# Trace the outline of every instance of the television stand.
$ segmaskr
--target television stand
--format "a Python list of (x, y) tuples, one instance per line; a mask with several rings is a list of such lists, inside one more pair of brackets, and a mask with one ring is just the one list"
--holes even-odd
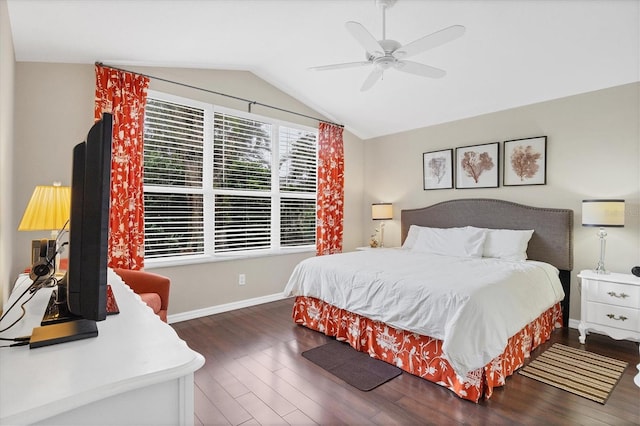
[[(42, 326), (72, 321), (80, 319), (81, 317), (75, 315), (69, 311), (65, 296), (66, 292), (66, 288), (60, 285), (56, 288), (52, 292), (40, 325)], [(119, 314), (119, 308), (117, 302), (110, 285), (107, 285), (107, 301), (106, 303), (107, 315)]]
[(43, 326), (55, 324), (72, 321), (81, 318), (69, 312), (66, 301), (66, 297), (59, 295), (65, 293), (61, 287), (53, 290), (46, 308), (40, 325)]
[(94, 337), (98, 337), (98, 329), (95, 321), (83, 319), (69, 321), (33, 328), (30, 340), (30, 349), (38, 348), (51, 345), (78, 340)]

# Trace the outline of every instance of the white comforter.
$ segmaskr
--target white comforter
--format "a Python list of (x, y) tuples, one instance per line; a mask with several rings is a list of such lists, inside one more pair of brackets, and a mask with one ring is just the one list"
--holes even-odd
[(375, 249), (306, 259), (296, 266), (284, 291), (286, 296), (306, 296), (318, 298), (335, 306), (394, 327), (443, 340), (442, 352), (458, 375), (464, 376), (470, 371), (482, 367), (503, 352), (509, 338), (545, 311), (565, 297), (556, 268), (546, 263), (531, 261), (519, 262), (485, 258), (464, 258), (432, 255), (401, 249)]

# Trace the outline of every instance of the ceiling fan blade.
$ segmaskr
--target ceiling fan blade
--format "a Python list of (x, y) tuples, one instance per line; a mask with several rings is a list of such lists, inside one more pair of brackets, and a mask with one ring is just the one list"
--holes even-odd
[(377, 67), (372, 70), (372, 71), (367, 78), (363, 84), (360, 90), (365, 91), (369, 89), (379, 80), (383, 73), (383, 70)]
[(308, 68), (309, 70), (320, 71), (339, 69), (357, 67), (364, 66), (373, 64), (369, 61), (358, 61), (360, 62), (355, 62), (335, 64), (320, 66), (312, 67)]
[(351, 34), (365, 49), (369, 53), (375, 56), (380, 56), (384, 55), (384, 50), (377, 40), (372, 36), (370, 32), (359, 23), (354, 21), (350, 21), (345, 24), (347, 29)]
[(455, 39), (463, 35), (465, 31), (465, 27), (460, 25), (454, 25), (423, 37), (405, 45), (397, 49), (393, 52), (393, 56), (399, 59), (403, 59), (408, 57), (439, 46)]
[(396, 69), (400, 71), (418, 75), (421, 76), (433, 78), (440, 78), (446, 76), (446, 71), (420, 63), (409, 61), (398, 61), (395, 66)]

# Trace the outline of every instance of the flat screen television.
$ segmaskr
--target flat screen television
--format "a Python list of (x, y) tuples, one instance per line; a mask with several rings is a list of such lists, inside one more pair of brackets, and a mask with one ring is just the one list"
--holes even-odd
[(101, 119), (94, 124), (89, 131), (85, 141), (76, 145), (73, 150), (71, 201), (70, 209), (68, 267), (67, 272), (58, 284), (43, 318), (42, 325), (46, 325), (80, 319), (99, 321), (106, 319), (107, 307), (107, 256), (109, 221), (112, 131), (112, 114), (104, 113)]

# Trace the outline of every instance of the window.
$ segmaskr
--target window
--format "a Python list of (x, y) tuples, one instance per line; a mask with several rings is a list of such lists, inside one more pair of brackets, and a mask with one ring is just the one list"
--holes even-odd
[(310, 128), (156, 92), (149, 91), (145, 113), (144, 138), (145, 259), (171, 259), (198, 256), (208, 256), (299, 247), (313, 247), (315, 242), (317, 131)]

